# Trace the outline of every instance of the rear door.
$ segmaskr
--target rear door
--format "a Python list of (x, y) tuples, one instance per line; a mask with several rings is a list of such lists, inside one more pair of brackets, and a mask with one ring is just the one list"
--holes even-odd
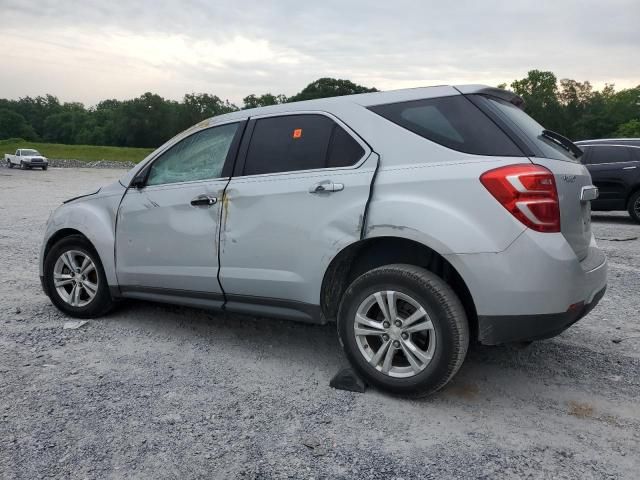
[(228, 302), (252, 300), (268, 303), (270, 299), (280, 299), (318, 305), (324, 267), (340, 249), (360, 238), (365, 209), (378, 158), (360, 138), (339, 120), (325, 113), (303, 113), (254, 118), (248, 125), (234, 174), (226, 191), (222, 216), (220, 278)]
[(632, 147), (620, 145), (592, 145), (584, 148), (588, 149), (587, 164), (593, 178), (594, 183), (600, 190), (599, 202), (609, 205), (613, 208), (626, 209), (626, 198), (633, 179), (637, 176), (640, 161), (632, 155)]

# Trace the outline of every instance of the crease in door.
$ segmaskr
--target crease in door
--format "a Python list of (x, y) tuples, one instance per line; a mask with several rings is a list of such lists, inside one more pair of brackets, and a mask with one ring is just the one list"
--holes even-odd
[[(220, 276), (221, 268), (222, 236), (222, 229), (226, 227), (226, 220), (228, 216), (229, 200), (227, 194), (227, 190), (232, 179), (233, 175), (244, 137), (248, 124), (251, 118), (249, 116), (244, 122), (238, 146), (234, 156), (233, 163), (228, 180), (223, 188), (218, 223), (216, 249), (217, 247), (217, 253), (218, 265), (216, 278), (223, 297), (223, 303), (220, 310), (225, 310), (227, 299), (226, 293), (222, 284)], [(223, 226), (223, 217), (225, 221)]]

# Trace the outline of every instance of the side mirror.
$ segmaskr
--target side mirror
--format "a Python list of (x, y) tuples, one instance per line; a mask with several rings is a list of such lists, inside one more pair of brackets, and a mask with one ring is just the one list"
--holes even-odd
[(144, 173), (140, 173), (134, 177), (129, 186), (137, 189), (141, 189), (144, 188), (146, 181), (146, 172), (142, 172)]

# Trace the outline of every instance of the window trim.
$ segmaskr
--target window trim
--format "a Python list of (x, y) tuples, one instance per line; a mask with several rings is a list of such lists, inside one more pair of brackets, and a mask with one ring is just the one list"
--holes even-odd
[[(237, 160), (233, 169), (232, 178), (257, 178), (278, 175), (280, 176), (285, 175), (330, 171), (353, 170), (358, 168), (363, 164), (373, 151), (369, 144), (344, 122), (335, 115), (329, 112), (318, 110), (301, 110), (297, 111), (282, 112), (258, 115), (250, 117), (241, 143), (238, 151)], [(243, 174), (248, 152), (256, 122), (262, 119), (277, 117), (286, 117), (294, 115), (319, 115), (327, 117), (341, 127), (362, 147), (364, 154), (353, 165), (341, 167), (328, 167), (311, 169), (295, 170), (248, 175)]]
[[(181, 185), (202, 182), (206, 182), (229, 179), (232, 175), (233, 165), (237, 157), (239, 146), (246, 128), (247, 119), (242, 120), (232, 120), (211, 125), (192, 131), (187, 135), (181, 136), (154, 155), (131, 180), (128, 188), (135, 188), (139, 189), (146, 188), (163, 187), (171, 185)], [(204, 131), (233, 124), (239, 124), (226, 156), (220, 176), (215, 178), (168, 183), (153, 185), (147, 185), (148, 177), (153, 164), (157, 161), (167, 152), (176, 145), (194, 135)]]
[[(593, 144), (588, 145), (577, 145), (580, 147), (585, 147), (585, 154), (588, 150), (590, 153), (586, 160), (586, 165), (617, 165), (635, 162), (639, 160), (635, 160), (632, 151), (628, 148), (636, 148), (640, 149), (640, 147), (635, 146), (621, 145), (594, 144)], [(599, 147), (616, 147), (625, 149), (627, 154), (628, 159), (623, 161), (615, 162), (605, 162), (593, 163), (592, 161), (593, 153), (592, 148), (596, 148)]]

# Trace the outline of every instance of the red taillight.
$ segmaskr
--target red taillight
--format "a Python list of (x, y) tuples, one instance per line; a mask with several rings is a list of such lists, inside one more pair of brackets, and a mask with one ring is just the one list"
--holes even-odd
[(528, 227), (539, 232), (560, 232), (560, 215), (558, 195), (553, 174), (547, 169), (539, 165), (529, 164), (520, 164), (502, 167), (488, 171), (481, 175), (480, 180), (485, 187), (503, 206), (519, 220)]

